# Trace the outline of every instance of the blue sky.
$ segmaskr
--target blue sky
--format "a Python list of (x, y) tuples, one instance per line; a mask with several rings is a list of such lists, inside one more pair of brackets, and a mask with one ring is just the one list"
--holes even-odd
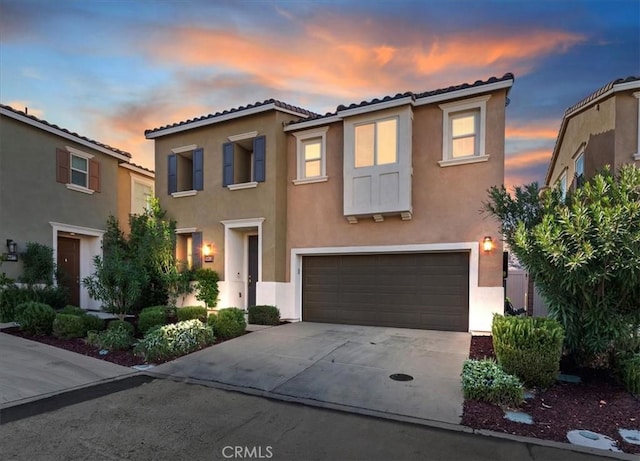
[(506, 185), (542, 181), (565, 109), (613, 79), (640, 74), (640, 0), (571, 0), (335, 1), (67, 0), (0, 0), (0, 101), (78, 133), (132, 153), (134, 162), (153, 169), (153, 142), (144, 139), (144, 130), (273, 97), (318, 112), (332, 111), (339, 105), (406, 91), (425, 91), (513, 72), (516, 78), (507, 110)]

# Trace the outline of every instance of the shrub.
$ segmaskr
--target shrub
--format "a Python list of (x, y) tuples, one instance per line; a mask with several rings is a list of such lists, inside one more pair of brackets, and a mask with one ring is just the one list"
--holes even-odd
[(498, 315), (494, 315), (492, 326), (493, 344), (496, 357), (498, 362), (506, 372), (518, 376), (526, 385), (547, 387), (554, 383), (558, 373), (564, 336), (564, 332), (560, 323), (554, 320), (545, 318), (519, 317), (505, 317)]
[(153, 328), (167, 324), (167, 309), (163, 306), (153, 306), (142, 309), (138, 317), (138, 329), (143, 335)]
[(26, 251), (22, 253), (23, 267), (23, 275), (19, 277), (20, 281), (30, 285), (43, 283), (52, 286), (55, 268), (55, 263), (53, 257), (53, 249), (46, 245), (35, 242), (27, 242), (26, 247)]
[(228, 308), (219, 311), (216, 315), (210, 315), (207, 321), (209, 326), (211, 326), (216, 337), (223, 339), (230, 339), (240, 336), (245, 333), (247, 323), (246, 323), (244, 310), (237, 308)]
[(207, 307), (215, 307), (217, 303), (219, 291), (218, 284), (219, 278), (217, 273), (210, 269), (198, 269), (195, 274), (195, 278), (197, 283), (196, 290), (197, 288), (196, 299), (204, 301)]
[(55, 316), (52, 329), (53, 335), (59, 338), (67, 339), (83, 337), (86, 335), (87, 329), (83, 317), (86, 314), (78, 315), (59, 313)]
[(629, 392), (633, 394), (640, 395), (640, 353), (637, 353), (621, 361), (618, 367), (618, 375), (622, 383)]
[(200, 306), (188, 306), (188, 307), (177, 308), (177, 320), (180, 322), (184, 321), (189, 320), (197, 319), (206, 324), (207, 318), (207, 308)]
[(193, 352), (203, 346), (211, 344), (215, 340), (212, 328), (197, 319), (193, 319), (173, 324), (168, 324), (152, 330), (147, 333), (143, 339), (138, 342), (135, 348), (136, 353), (141, 354), (147, 362), (153, 362), (168, 359)]
[(26, 287), (22, 287), (12, 284), (3, 287), (0, 291), (0, 321), (5, 322), (16, 321), (16, 314), (15, 309), (18, 304), (31, 301), (47, 304), (55, 309), (60, 309), (66, 305), (68, 296), (67, 290), (62, 286), (50, 286), (42, 287), (36, 286)]
[(32, 334), (49, 334), (51, 333), (56, 314), (55, 310), (51, 307), (45, 304), (36, 302), (26, 302), (16, 306), (16, 320), (20, 325), (21, 329)]
[(130, 348), (134, 341), (133, 335), (132, 333), (133, 329), (132, 325), (126, 322), (117, 320), (111, 322), (106, 330), (101, 332), (93, 331), (89, 331), (87, 335), (87, 342), (92, 345), (101, 349), (105, 349), (110, 351), (125, 350)]
[(106, 326), (104, 320), (94, 315), (86, 313), (81, 316), (84, 324), (85, 332), (86, 336), (86, 332), (91, 330), (100, 331), (104, 330)]
[(269, 325), (278, 325), (280, 320), (280, 312), (276, 306), (262, 305), (257, 306), (252, 306), (248, 308), (248, 319), (250, 324)]
[(518, 378), (505, 372), (498, 364), (491, 360), (466, 360), (463, 365), (462, 378), (462, 386), (465, 399), (479, 400), (494, 404), (514, 407), (519, 405), (524, 399), (524, 393), (522, 385)]
[(58, 311), (58, 314), (82, 315), (83, 315), (87, 312), (85, 310), (79, 307), (71, 305), (68, 305)]

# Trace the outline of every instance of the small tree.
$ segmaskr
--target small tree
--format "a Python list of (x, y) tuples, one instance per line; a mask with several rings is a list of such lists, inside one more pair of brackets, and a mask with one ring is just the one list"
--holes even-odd
[(20, 281), (29, 285), (39, 284), (52, 285), (53, 283), (56, 266), (53, 257), (53, 249), (46, 245), (35, 242), (27, 242), (25, 251), (22, 255), (23, 265), (23, 274), (19, 278)]
[(485, 210), (501, 220), (503, 234), (511, 249), (535, 279), (537, 285), (548, 304), (550, 316), (560, 321), (566, 332), (565, 346), (583, 363), (588, 363), (595, 357), (628, 343), (629, 336), (637, 335), (640, 327), (640, 222), (640, 170), (631, 164), (621, 168), (616, 177), (606, 169), (564, 199), (556, 188), (539, 194), (537, 183), (516, 189), (513, 197), (502, 186), (489, 189), (489, 202), (484, 204)]
[(210, 269), (197, 269), (195, 276), (197, 283), (196, 290), (197, 288), (196, 299), (204, 301), (208, 308), (216, 307), (219, 293), (218, 283), (219, 279), (217, 273)]

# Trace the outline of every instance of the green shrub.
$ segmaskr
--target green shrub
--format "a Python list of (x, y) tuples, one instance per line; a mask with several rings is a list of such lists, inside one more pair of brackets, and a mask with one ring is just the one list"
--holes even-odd
[(188, 306), (188, 307), (177, 308), (177, 320), (180, 322), (188, 320), (197, 319), (206, 324), (207, 318), (207, 308), (200, 306)]
[(633, 394), (640, 395), (640, 353), (637, 353), (621, 361), (618, 367), (618, 375), (622, 383), (629, 392)]
[(81, 315), (87, 314), (85, 310), (79, 307), (71, 305), (68, 305), (58, 311), (57, 313), (60, 314)]
[(68, 297), (67, 289), (62, 286), (47, 286), (43, 287), (37, 286), (26, 287), (26, 286), (21, 287), (14, 284), (3, 286), (0, 290), (0, 322), (7, 322), (16, 321), (16, 316), (15, 307), (19, 304), (31, 301), (47, 304), (55, 309), (60, 309), (66, 305)]
[(92, 345), (101, 349), (105, 349), (110, 351), (125, 350), (130, 348), (134, 342), (132, 325), (123, 321), (111, 321), (106, 331), (101, 332), (93, 331), (89, 331), (87, 334), (87, 342)]
[(87, 331), (83, 317), (85, 315), (78, 315), (59, 313), (55, 317), (52, 329), (54, 336), (64, 339), (79, 338), (85, 336)]
[(138, 329), (143, 335), (153, 328), (167, 324), (167, 309), (163, 306), (153, 306), (142, 309), (138, 317)]
[(56, 316), (56, 312), (52, 307), (42, 303), (34, 302), (27, 302), (16, 305), (16, 320), (20, 325), (21, 329), (32, 334), (49, 334), (52, 332), (53, 324)]
[(252, 306), (248, 308), (248, 319), (250, 324), (267, 325), (278, 325), (280, 321), (280, 314), (279, 310), (276, 306), (264, 305), (257, 306)]
[(240, 336), (245, 333), (247, 323), (246, 323), (244, 310), (237, 308), (228, 308), (220, 310), (216, 315), (210, 315), (207, 321), (208, 325), (212, 327), (215, 336), (222, 339), (230, 339)]
[(104, 320), (94, 315), (88, 314), (90, 313), (86, 313), (81, 316), (84, 324), (85, 336), (87, 331), (95, 330), (96, 331), (101, 331), (105, 329), (105, 324)]
[(219, 278), (218, 274), (214, 270), (201, 268), (195, 272), (196, 288), (196, 300), (204, 301), (207, 307), (215, 307), (217, 304), (219, 292), (218, 284)]
[(559, 372), (559, 365), (563, 347), (564, 333), (562, 326), (555, 320), (544, 318), (520, 317), (504, 317), (496, 314), (493, 319), (492, 330), (494, 351), (498, 362), (506, 372), (518, 376), (526, 385), (547, 387), (554, 383)]
[(25, 251), (22, 255), (23, 267), (23, 273), (19, 280), (30, 285), (37, 284), (41, 284), (52, 285), (55, 271), (55, 264), (53, 256), (53, 249), (46, 245), (35, 242), (27, 242)]
[(462, 386), (465, 399), (479, 400), (494, 404), (514, 407), (519, 405), (524, 400), (524, 394), (523, 387), (518, 378), (505, 372), (498, 364), (491, 360), (466, 360), (463, 365), (462, 378)]
[(147, 362), (152, 362), (159, 361), (190, 353), (202, 347), (213, 343), (215, 338), (211, 327), (196, 319), (192, 319), (174, 324), (169, 324), (153, 329), (147, 333), (143, 339), (138, 342), (135, 348), (135, 352), (143, 356)]

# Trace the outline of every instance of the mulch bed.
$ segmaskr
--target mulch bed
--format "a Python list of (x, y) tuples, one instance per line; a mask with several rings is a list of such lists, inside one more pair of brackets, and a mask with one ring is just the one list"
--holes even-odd
[[(618, 442), (618, 447), (626, 453), (640, 454), (640, 445), (625, 443), (618, 433), (618, 428), (640, 430), (640, 399), (636, 398), (605, 373), (591, 370), (571, 369), (569, 364), (561, 363), (562, 372), (580, 376), (583, 380), (580, 384), (562, 383), (558, 382), (545, 391), (537, 391), (534, 398), (525, 402), (519, 409), (533, 417), (534, 424), (530, 425), (510, 421), (504, 418), (504, 412), (499, 406), (465, 399), (462, 424), (477, 429), (486, 429), (495, 431), (568, 443), (566, 436), (567, 432), (577, 429), (593, 431), (610, 437)], [(469, 358), (475, 359), (494, 358), (491, 336), (472, 336)]]

